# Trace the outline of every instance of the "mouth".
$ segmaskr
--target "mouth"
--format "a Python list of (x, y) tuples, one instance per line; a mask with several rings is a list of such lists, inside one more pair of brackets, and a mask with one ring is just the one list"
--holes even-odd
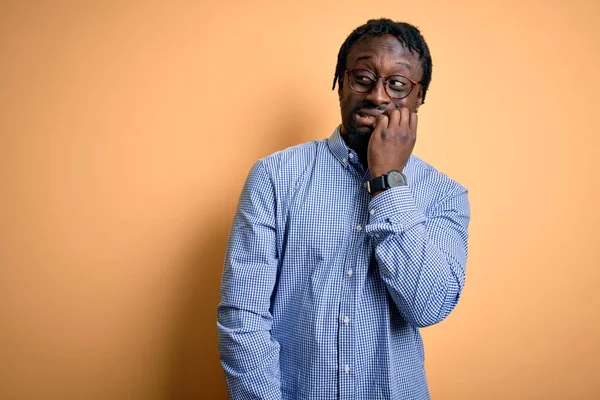
[(381, 115), (383, 112), (378, 112), (374, 110), (359, 110), (353, 113), (355, 122), (359, 125), (368, 126), (374, 126), (377, 116)]

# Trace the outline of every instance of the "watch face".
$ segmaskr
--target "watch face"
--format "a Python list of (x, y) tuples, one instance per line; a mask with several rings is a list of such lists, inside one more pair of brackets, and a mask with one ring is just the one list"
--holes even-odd
[(387, 182), (389, 187), (393, 187), (404, 186), (406, 185), (406, 180), (403, 174), (400, 172), (396, 170), (391, 170), (387, 175)]

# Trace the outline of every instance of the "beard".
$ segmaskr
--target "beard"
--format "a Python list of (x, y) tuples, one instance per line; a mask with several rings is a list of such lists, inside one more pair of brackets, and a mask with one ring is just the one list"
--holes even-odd
[(350, 123), (346, 130), (346, 135), (343, 135), (342, 137), (348, 147), (356, 152), (359, 160), (365, 169), (369, 168), (368, 167), (368, 147), (369, 141), (373, 132), (373, 128), (369, 128), (368, 131), (363, 130), (359, 131), (354, 124)]
[[(361, 101), (352, 108), (352, 112), (348, 116), (347, 120), (344, 119), (342, 114), (342, 121), (346, 132), (342, 137), (348, 147), (356, 152), (359, 160), (366, 170), (368, 168), (368, 147), (369, 141), (374, 130), (374, 126), (361, 126), (360, 128), (355, 125), (353, 119), (354, 115), (361, 110), (379, 108), (369, 101)], [(342, 110), (345, 108), (346, 104), (342, 100), (341, 105)]]

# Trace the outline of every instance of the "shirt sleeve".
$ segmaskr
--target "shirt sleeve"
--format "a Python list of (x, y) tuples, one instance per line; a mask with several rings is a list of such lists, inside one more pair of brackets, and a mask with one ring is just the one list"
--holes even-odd
[(279, 343), (271, 336), (272, 318), (270, 311), (270, 301), (276, 279), (277, 269), (277, 258), (275, 224), (276, 205), (274, 187), (265, 168), (260, 161), (251, 169), (241, 194), (228, 241), (222, 276), (220, 302), (217, 312), (218, 341), (221, 361), (231, 400), (250, 399), (272, 400), (281, 399), (279, 356)]
[(465, 272), (468, 249), (468, 226), (470, 219), (470, 208), (466, 189), (461, 187), (445, 197), (435, 205), (427, 215), (416, 206), (409, 187), (405, 186), (387, 190), (374, 197), (369, 204), (369, 223), (366, 227), (366, 231), (371, 237), (374, 244), (374, 254), (382, 277), (399, 311), (410, 324), (422, 327), (440, 322), (451, 312), (457, 303), (465, 282)]

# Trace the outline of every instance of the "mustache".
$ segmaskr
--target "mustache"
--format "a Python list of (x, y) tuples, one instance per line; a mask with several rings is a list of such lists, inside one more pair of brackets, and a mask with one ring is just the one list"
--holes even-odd
[[(378, 106), (369, 101), (364, 101), (359, 103), (352, 109), (353, 113), (359, 112), (361, 110), (374, 110), (382, 112), (384, 112), (388, 109), (388, 105), (386, 104), (382, 104)], [(393, 108), (398, 108), (398, 107), (395, 103), (391, 103), (393, 106)]]

